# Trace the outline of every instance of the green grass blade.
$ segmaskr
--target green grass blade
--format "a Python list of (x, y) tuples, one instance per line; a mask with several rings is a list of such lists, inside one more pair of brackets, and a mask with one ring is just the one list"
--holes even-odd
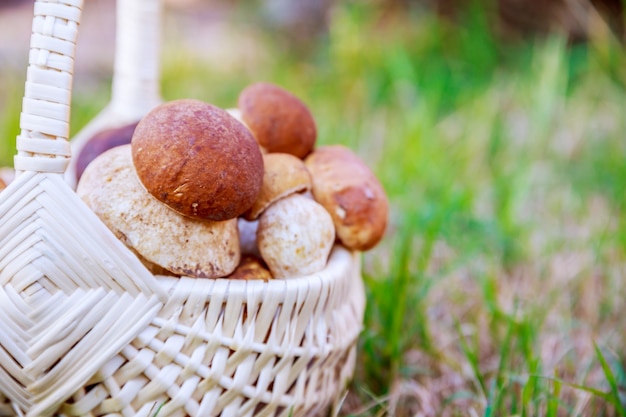
[(620, 398), (618, 384), (614, 374), (608, 362), (595, 341), (594, 342), (594, 349), (597, 357), (601, 365), (606, 378), (611, 390), (609, 398), (608, 398), (615, 407), (620, 416), (625, 417), (626, 415), (626, 409)]
[(551, 395), (548, 399), (547, 409), (546, 413), (546, 417), (557, 417), (559, 405), (559, 401), (558, 401), (561, 391), (562, 383), (555, 379), (552, 383), (552, 391)]
[(473, 375), (479, 386), (485, 398), (489, 399), (490, 395), (488, 388), (487, 390), (487, 385), (480, 369), (479, 358), (476, 351), (472, 350), (465, 339), (465, 336), (462, 331), (460, 322), (455, 318), (455, 327), (457, 331), (459, 338), (459, 344), (465, 358), (468, 362), (473, 372)]

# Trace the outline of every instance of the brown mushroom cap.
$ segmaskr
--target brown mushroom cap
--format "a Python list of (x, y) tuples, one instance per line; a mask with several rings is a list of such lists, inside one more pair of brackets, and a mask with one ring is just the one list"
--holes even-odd
[(313, 183), (312, 192), (314, 197), (332, 216), (338, 238), (347, 248), (363, 251), (373, 248), (382, 238), (388, 221), (389, 207), (388, 199), (382, 186), (372, 171), (355, 153), (345, 146), (337, 145), (318, 147), (313, 153), (306, 158), (305, 164), (311, 174)]
[(130, 145), (123, 145), (109, 150), (98, 156), (86, 169), (77, 186), (77, 193), (102, 221), (123, 243), (140, 256), (140, 260), (152, 271), (158, 272), (159, 266), (173, 274), (195, 277), (216, 278), (226, 276), (233, 272), (240, 260), (239, 238), (236, 219), (217, 222), (190, 218), (173, 211), (150, 195), (140, 183), (136, 175), (132, 162)]
[(134, 122), (126, 125), (101, 131), (97, 133), (87, 141), (78, 154), (76, 158), (76, 180), (78, 181), (87, 165), (94, 159), (105, 151), (114, 147), (132, 143), (131, 139), (138, 122)]
[(296, 96), (282, 88), (270, 83), (255, 83), (245, 88), (240, 94), (238, 100), (238, 107), (241, 112), (241, 118), (253, 134), (260, 145), (270, 153), (278, 152), (292, 154), (302, 159), (311, 152), (316, 142), (317, 132), (315, 121), (308, 107)]
[(263, 183), (259, 194), (256, 200), (250, 209), (244, 213), (244, 217), (248, 220), (256, 220), (268, 206), (279, 199), (297, 192), (304, 192), (311, 189), (311, 178), (307, 169), (302, 160), (290, 154), (282, 153), (270, 153), (263, 155), (264, 167)]
[(162, 104), (150, 112), (139, 122), (132, 139), (133, 161), (140, 181), (153, 196), (177, 212), (190, 217), (218, 221), (235, 218), (250, 208), (259, 193), (263, 177), (263, 160), (258, 144), (248, 129), (222, 109), (199, 100), (181, 99)]

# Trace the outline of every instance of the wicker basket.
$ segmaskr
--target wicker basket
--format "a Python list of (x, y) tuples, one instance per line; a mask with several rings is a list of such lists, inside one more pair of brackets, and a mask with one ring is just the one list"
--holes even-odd
[[(300, 416), (326, 413), (339, 403), (354, 370), (356, 341), (361, 330), (365, 299), (360, 270), (360, 254), (335, 246), (325, 271), (309, 276), (271, 282), (175, 278), (152, 275), (79, 199), (65, 178), (72, 152), (68, 137), (74, 51), (83, 2), (79, 0), (39, 0), (35, 2), (30, 55), (15, 166), (18, 176), (0, 195), (0, 399), (0, 415), (54, 416)], [(157, 93), (145, 104), (132, 103), (132, 94), (108, 107), (96, 124), (102, 126), (114, 118), (106, 115), (130, 105), (142, 113), (159, 101)], [(159, 0), (119, 0), (118, 15), (127, 11), (122, 4), (150, 7)]]

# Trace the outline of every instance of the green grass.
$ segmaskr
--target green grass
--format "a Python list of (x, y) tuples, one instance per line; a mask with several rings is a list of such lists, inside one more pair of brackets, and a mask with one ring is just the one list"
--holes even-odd
[[(469, 12), (459, 27), (440, 21), (427, 12), (382, 16), (374, 1), (338, 3), (328, 35), (308, 54), (292, 54), (280, 48), (271, 33), (256, 33), (243, 14), (232, 23), (250, 43), (240, 59), (226, 66), (192, 50), (165, 44), (162, 91), (165, 98), (196, 97), (224, 107), (234, 107), (239, 90), (252, 81), (267, 80), (283, 85), (307, 101), (318, 121), (320, 144), (343, 143), (355, 150), (373, 169), (386, 187), (392, 206), (389, 230), (382, 244), (364, 256), (364, 278), (367, 285), (366, 326), (360, 341), (357, 371), (342, 412), (351, 416), (407, 415), (559, 416), (624, 415), (626, 316), (624, 312), (626, 260), (626, 88), (626, 52), (606, 37), (593, 38), (591, 44), (572, 46), (559, 36), (521, 42), (503, 42), (479, 12)], [(2, 90), (0, 131), (7, 140), (1, 162), (10, 163), (21, 91), (14, 87)], [(100, 86), (76, 84), (71, 128), (76, 131), (107, 101), (106, 92), (96, 96), (79, 91), (107, 91)]]
[(12, 166), (12, 159), (15, 152), (15, 139), (19, 131), (19, 113), (21, 110), (21, 95), (23, 94), (24, 76), (7, 72), (3, 73), (0, 70), (0, 136), (3, 140), (0, 143), (0, 166)]

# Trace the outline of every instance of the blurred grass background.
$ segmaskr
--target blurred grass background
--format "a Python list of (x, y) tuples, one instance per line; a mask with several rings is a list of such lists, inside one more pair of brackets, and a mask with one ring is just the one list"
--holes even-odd
[[(318, 122), (320, 144), (341, 143), (350, 146), (370, 165), (386, 187), (392, 206), (391, 222), (384, 242), (362, 258), (369, 299), (355, 378), (341, 411), (342, 415), (369, 416), (626, 415), (626, 317), (624, 306), (626, 261), (626, 116), (626, 54), (624, 50), (623, 3), (604, 1), (462, 1), (335, 1), (317, 22), (277, 19), (275, 2), (190, 2), (168, 2), (163, 50), (162, 89), (165, 99), (196, 97), (226, 108), (235, 106), (238, 93), (250, 82), (264, 80), (280, 84), (308, 102)], [(108, 102), (110, 69), (101, 55), (76, 75), (71, 131), (75, 133)], [(11, 165), (23, 89), (24, 65), (0, 69), (0, 163)]]

